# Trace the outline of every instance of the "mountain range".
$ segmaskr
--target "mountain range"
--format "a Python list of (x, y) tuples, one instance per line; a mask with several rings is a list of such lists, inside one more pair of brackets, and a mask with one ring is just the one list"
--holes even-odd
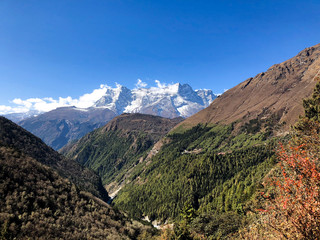
[[(275, 165), (275, 144), (284, 136), (303, 113), (303, 100), (311, 95), (320, 74), (320, 44), (302, 51), (298, 55), (282, 63), (274, 65), (267, 71), (245, 81), (224, 93), (212, 102), (210, 106), (179, 123), (155, 144), (149, 145), (141, 139), (131, 146), (131, 132), (124, 131), (127, 126), (134, 122), (131, 115), (122, 116), (122, 121), (127, 123), (114, 128), (106, 126), (100, 130), (86, 136), (70, 148), (62, 152), (73, 159), (97, 170), (114, 197), (113, 204), (119, 208), (128, 212), (131, 216), (164, 222), (178, 219), (185, 206), (192, 206), (200, 216), (195, 220), (203, 233), (206, 224), (215, 221), (218, 226), (226, 217), (229, 225), (239, 221), (237, 214), (251, 211), (253, 202), (263, 178)], [(133, 162), (123, 161), (119, 154), (125, 149), (135, 148), (138, 146), (148, 146), (131, 158)], [(206, 234), (218, 234), (215, 229), (219, 229), (212, 226)], [(227, 217), (225, 212), (238, 213)], [(120, 139), (112, 143), (112, 136)], [(122, 135), (117, 135), (117, 131), (126, 133)], [(120, 170), (123, 162), (125, 171)], [(109, 152), (118, 154), (108, 155)]]
[(73, 160), (65, 158), (47, 146), (39, 139), (7, 119), (0, 116), (0, 217), (1, 239), (119, 239), (137, 239), (138, 235), (144, 231), (154, 232), (150, 226), (146, 226), (139, 222), (129, 219), (106, 203), (109, 198), (107, 193), (101, 184), (100, 178), (92, 171), (87, 168), (81, 166)]
[(131, 90), (123, 86), (119, 86), (113, 89), (112, 88), (108, 89), (105, 95), (94, 104), (94, 107), (99, 108), (106, 108), (111, 110), (118, 115), (124, 112), (127, 113), (141, 113), (155, 115), (168, 118), (183, 117), (188, 117), (208, 106), (215, 99), (217, 95), (213, 94), (211, 90), (194, 90), (187, 84), (176, 83), (171, 85), (159, 87), (145, 88), (139, 88)]
[[(155, 90), (142, 88), (131, 91), (121, 86), (110, 90), (90, 108), (83, 109), (72, 107), (60, 108), (20, 122), (34, 129), (40, 129), (44, 137), (50, 137), (56, 148), (64, 146), (60, 151), (63, 156), (44, 144), (40, 139), (5, 118), (0, 118), (0, 160), (2, 192), (0, 221), (3, 233), (9, 232), (14, 237), (29, 237), (31, 232), (41, 237), (79, 238), (151, 239), (281, 239), (281, 232), (267, 232), (258, 224), (266, 221), (266, 211), (259, 212), (266, 200), (262, 192), (268, 192), (265, 183), (270, 179), (281, 180), (281, 171), (275, 149), (279, 146), (279, 141), (285, 143), (291, 138), (290, 130), (297, 120), (305, 119), (306, 124), (310, 123), (306, 116), (299, 118), (307, 109), (315, 124), (319, 122), (320, 56), (320, 43), (302, 51), (296, 56), (282, 63), (273, 65), (266, 71), (246, 80), (218, 97), (206, 108), (185, 119), (181, 117), (202, 104), (207, 105), (212, 100), (210, 90), (194, 91), (187, 85), (176, 84), (159, 88), (156, 96), (148, 92)], [(170, 224), (161, 236), (153, 238), (156, 233), (153, 229), (129, 220), (114, 209), (125, 211), (129, 218), (146, 220), (156, 224)], [(112, 194), (110, 199), (102, 184)], [(89, 128), (100, 128), (84, 134)], [(111, 202), (112, 208), (100, 199)], [(312, 148), (318, 154), (317, 145)], [(253, 235), (242, 235), (252, 231)], [(144, 236), (137, 236), (144, 231)]]
[[(115, 88), (108, 88), (105, 94), (92, 106), (88, 108), (65, 107), (57, 109), (31, 117), (30, 116), (22, 121), (18, 121), (18, 124), (42, 139), (47, 144), (55, 149), (60, 149), (68, 143), (78, 139), (87, 133), (105, 124), (116, 116), (125, 113), (142, 113), (169, 118), (184, 117), (188, 117), (205, 108), (217, 97), (211, 90), (194, 90), (187, 84), (182, 84), (179, 83), (160, 87), (141, 88), (130, 90), (123, 86), (119, 85)], [(9, 118), (16, 120), (20, 116), (10, 114)]]

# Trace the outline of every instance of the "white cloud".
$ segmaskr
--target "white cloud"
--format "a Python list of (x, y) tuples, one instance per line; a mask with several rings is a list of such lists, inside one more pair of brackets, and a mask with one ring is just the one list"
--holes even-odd
[[(99, 100), (103, 96), (107, 93), (107, 91), (112, 89), (114, 93), (119, 93), (122, 86), (116, 82), (116, 88), (113, 88), (105, 84), (101, 84), (99, 88), (95, 89), (90, 93), (86, 93), (78, 98), (66, 97), (59, 97), (57, 100), (51, 97), (41, 98), (32, 98), (26, 99), (16, 98), (12, 100), (10, 106), (0, 105), (0, 114), (19, 113), (24, 113), (29, 111), (46, 112), (53, 110), (60, 107), (74, 106), (80, 108), (87, 108), (93, 106), (95, 102)], [(177, 83), (165, 84), (167, 83), (162, 83), (158, 80), (155, 81), (156, 86), (151, 87), (147, 88), (147, 83), (143, 82), (141, 79), (137, 79), (136, 88), (132, 90), (137, 96), (136, 102), (132, 102), (132, 107), (143, 103), (138, 102), (150, 96), (159, 95), (171, 95), (177, 93), (179, 89), (179, 84)], [(117, 94), (114, 96), (118, 96)]]
[(147, 87), (147, 83), (143, 82), (141, 79), (138, 79), (136, 85), (135, 83), (136, 88), (143, 88)]
[(69, 96), (65, 98), (61, 97), (54, 99), (50, 97), (42, 98), (31, 98), (24, 100), (20, 98), (15, 98), (10, 102), (16, 106), (10, 106), (0, 105), (0, 114), (21, 113), (27, 112), (31, 110), (37, 110), (35, 111), (45, 112), (50, 111), (59, 107), (74, 106), (81, 108), (86, 108), (91, 106), (98, 100), (103, 96), (110, 87), (107, 85), (101, 84), (99, 89), (95, 89), (90, 93), (84, 94), (77, 99), (73, 99), (73, 98)]
[(162, 84), (159, 80), (155, 80), (155, 84), (156, 83), (158, 88), (165, 88), (166, 86), (166, 84), (164, 83)]
[(73, 100), (73, 105), (80, 108), (85, 108), (90, 107), (106, 93), (107, 89), (112, 88), (107, 85), (105, 85), (101, 84), (99, 89), (96, 89), (91, 92), (92, 93), (85, 94), (79, 97), (79, 99), (77, 99)]
[(12, 109), (12, 107), (3, 105), (0, 105), (0, 112), (10, 112)]

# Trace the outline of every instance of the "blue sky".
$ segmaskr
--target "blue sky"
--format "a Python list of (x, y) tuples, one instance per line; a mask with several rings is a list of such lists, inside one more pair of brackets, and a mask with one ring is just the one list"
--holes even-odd
[(268, 69), (272, 65), (286, 60), (305, 48), (320, 43), (320, 0), (291, 1), (273, 0), (240, 1), (228, 0), (215, 1), (187, 0), (112, 0), (88, 1), (81, 0), (67, 1), (27, 0), (1, 0), (0, 5), (0, 80), (1, 86), (0, 105), (12, 105), (11, 101), (16, 98), (22, 99), (51, 97), (55, 99), (71, 96), (75, 98), (99, 88), (100, 84), (115, 86), (115, 82), (133, 89), (138, 79), (153, 87), (155, 79), (166, 83), (178, 82), (190, 84), (194, 89), (204, 88), (211, 89), (216, 93), (220, 93), (257, 74)]

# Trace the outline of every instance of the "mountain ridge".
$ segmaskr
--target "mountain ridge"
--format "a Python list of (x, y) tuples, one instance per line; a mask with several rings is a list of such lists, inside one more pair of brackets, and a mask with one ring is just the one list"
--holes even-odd
[(42, 139), (47, 144), (57, 150), (69, 143), (82, 137), (87, 133), (104, 125), (115, 117), (123, 113), (138, 113), (147, 114), (169, 118), (186, 117), (191, 115), (208, 106), (216, 96), (209, 90), (198, 90), (194, 91), (188, 84), (182, 84), (179, 83), (170, 85), (158, 87), (144, 88), (139, 88), (131, 90), (118, 84), (116, 88), (109, 87), (104, 96), (97, 100), (94, 105), (88, 108), (66, 107), (62, 107), (18, 122), (18, 124)]
[(182, 117), (189, 117), (195, 112), (208, 106), (217, 95), (213, 94), (211, 90), (193, 90), (190, 85), (177, 83), (171, 85), (158, 87), (144, 88), (136, 88), (132, 90), (120, 85), (115, 88), (109, 88), (104, 96), (103, 96), (92, 106), (94, 107), (107, 108), (118, 114), (125, 113), (141, 113), (161, 116), (169, 118)]
[(52, 168), (40, 162), (29, 155), (26, 154), (18, 148), (13, 148), (0, 143), (0, 181), (1, 185), (0, 192), (0, 217), (1, 239), (110, 239), (139, 239), (139, 235), (143, 233), (152, 236), (156, 231), (149, 226), (146, 226), (139, 222), (127, 218), (124, 214), (113, 208), (108, 204), (90, 193), (79, 189), (77, 185), (60, 175)]
[(137, 113), (125, 113), (116, 117), (104, 126), (86, 135), (75, 143), (66, 146), (60, 150), (61, 153), (96, 171), (101, 177), (108, 191), (113, 195), (117, 190), (123, 186), (132, 173), (133, 169), (139, 166), (139, 164), (147, 159), (153, 145), (163, 137), (177, 124), (182, 121), (182, 118), (169, 119), (156, 116)]
[(52, 168), (59, 173), (60, 176), (67, 178), (72, 182), (79, 186), (80, 189), (88, 191), (94, 195), (106, 201), (110, 200), (108, 194), (102, 185), (100, 177), (91, 170), (82, 166), (73, 160), (66, 158), (46, 145), (42, 140), (11, 121), (3, 117), (0, 117), (0, 146), (8, 148), (12, 148), (19, 151), (43, 164)]
[[(286, 129), (297, 120), (298, 116), (303, 113), (302, 100), (311, 94), (316, 83), (314, 79), (320, 70), (320, 43), (314, 46), (304, 49), (297, 55), (282, 63), (273, 65), (265, 72), (259, 73), (254, 77), (248, 79), (229, 90), (224, 93), (212, 102), (209, 107), (188, 118), (177, 126), (191, 127), (199, 123), (207, 124), (224, 123), (230, 123), (240, 119), (247, 121), (259, 117), (266, 117), (272, 114), (281, 114), (279, 122), (285, 122)], [(257, 99), (263, 99), (258, 102)]]
[(275, 163), (275, 147), (303, 111), (302, 99), (310, 96), (316, 83), (320, 68), (320, 44), (302, 51), (296, 56), (282, 63), (274, 65), (266, 73), (262, 73), (241, 83), (220, 96), (207, 108), (181, 122), (165, 136), (164, 143), (155, 155), (133, 175), (130, 182), (120, 190), (113, 202), (120, 209), (124, 209), (134, 216), (139, 217), (147, 216), (152, 220), (160, 220), (164, 222), (170, 219), (177, 219), (187, 203), (200, 214), (212, 214), (214, 218), (225, 212), (231, 211), (244, 214), (250, 208), (249, 203), (255, 196), (263, 178), (272, 168)]

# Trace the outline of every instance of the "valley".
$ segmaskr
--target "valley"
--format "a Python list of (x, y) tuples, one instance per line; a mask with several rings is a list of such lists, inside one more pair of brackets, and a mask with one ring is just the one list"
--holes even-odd
[[(320, 118), (320, 43), (302, 51), (294, 57), (282, 63), (273, 65), (266, 71), (246, 80), (219, 96), (214, 96), (211, 90), (193, 91), (189, 85), (174, 84), (161, 89), (161, 93), (152, 95), (148, 89), (140, 88), (133, 91), (121, 86), (111, 90), (90, 108), (84, 109), (73, 107), (61, 108), (20, 121), (21, 127), (4, 117), (0, 118), (1, 215), (0, 221), (4, 239), (36, 237), (45, 238), (92, 239), (291, 239), (305, 239), (318, 233), (316, 227), (311, 227), (308, 233), (301, 230), (304, 226), (288, 219), (296, 213), (294, 209), (286, 215), (287, 211), (281, 197), (293, 206), (298, 203), (307, 208), (303, 202), (309, 199), (312, 209), (303, 216), (318, 214), (317, 192), (313, 192), (312, 201), (304, 194), (299, 201), (293, 201), (298, 188), (286, 193), (281, 192), (285, 187), (278, 182), (294, 182), (303, 187), (309, 180), (297, 170), (290, 170), (300, 164), (291, 162), (302, 155), (303, 168), (310, 168), (315, 176), (320, 175), (317, 161)], [(278, 223), (272, 214), (273, 206), (280, 210), (276, 214), (286, 226), (272, 229), (273, 223)], [(293, 158), (280, 158), (296, 152), (300, 154)], [(316, 226), (319, 220), (315, 217), (309, 221)], [(160, 225), (161, 230), (154, 229), (151, 223)], [(317, 177), (312, 189), (320, 184)], [(273, 219), (269, 225), (262, 219)], [(309, 163), (308, 159), (314, 159), (315, 163)]]

